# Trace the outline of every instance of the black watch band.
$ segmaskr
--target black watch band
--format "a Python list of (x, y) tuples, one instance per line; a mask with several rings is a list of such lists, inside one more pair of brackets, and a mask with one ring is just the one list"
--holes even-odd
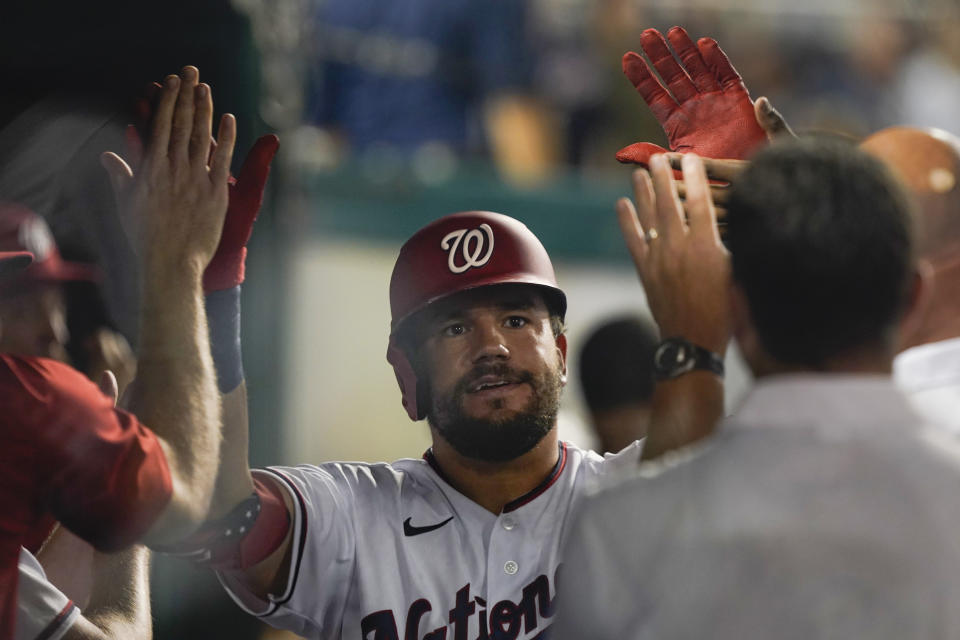
[(656, 379), (661, 380), (673, 379), (693, 370), (705, 370), (710, 371), (719, 376), (723, 376), (725, 371), (722, 357), (709, 350), (680, 337), (670, 337), (660, 343), (655, 352), (653, 366)]

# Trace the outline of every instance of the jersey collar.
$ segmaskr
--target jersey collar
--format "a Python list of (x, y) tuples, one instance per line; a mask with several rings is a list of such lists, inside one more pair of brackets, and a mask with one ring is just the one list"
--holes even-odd
[[(566, 443), (561, 441), (559, 445), (559, 453), (558, 460), (548, 476), (537, 486), (523, 495), (507, 503), (501, 513), (511, 512), (529, 503), (547, 491), (559, 478), (567, 463), (568, 453)], [(452, 483), (443, 472), (436, 460), (431, 447), (423, 454), (423, 458), (443, 481), (452, 487)]]

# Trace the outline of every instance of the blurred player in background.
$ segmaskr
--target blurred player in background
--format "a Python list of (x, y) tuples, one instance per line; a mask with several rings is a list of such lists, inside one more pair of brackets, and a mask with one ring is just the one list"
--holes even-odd
[(659, 339), (656, 329), (640, 316), (626, 316), (608, 320), (592, 331), (582, 346), (579, 356), (579, 378), (590, 416), (590, 426), (599, 440), (601, 453), (619, 451), (634, 441), (645, 437), (652, 409), (651, 403), (656, 383), (653, 370), (654, 355)]
[[(622, 226), (633, 231), (631, 251), (645, 286), (668, 285), (677, 313), (689, 313), (690, 327), (729, 323), (758, 382), (736, 414), (711, 438), (659, 464), (648, 465), (634, 478), (586, 503), (570, 538), (560, 606), (560, 638), (811, 637), (950, 637), (960, 633), (960, 619), (953, 604), (960, 596), (960, 547), (954, 534), (960, 521), (960, 506), (954, 498), (960, 468), (954, 443), (937, 430), (927, 429), (890, 376), (900, 329), (920, 307), (923, 277), (915, 259), (908, 201), (880, 162), (849, 146), (792, 143), (763, 150), (735, 181), (727, 202), (729, 258), (717, 241), (712, 252), (692, 249), (704, 235), (718, 237), (708, 185), (699, 158), (687, 155), (682, 163), (687, 192), (685, 224), (665, 157), (651, 158), (653, 181), (640, 169), (635, 177), (636, 210), (628, 200), (617, 205)], [(730, 297), (706, 308), (684, 278), (700, 281)], [(730, 259), (733, 270), (716, 268), (716, 261)]]
[[(0, 247), (9, 251), (29, 251), (35, 256), (33, 263), (17, 275), (7, 278), (0, 288), (0, 352), (24, 356), (47, 357), (69, 364), (87, 373), (92, 381), (99, 382), (104, 370), (114, 371), (121, 393), (132, 378), (132, 355), (127, 344), (126, 354), (121, 351), (123, 345), (115, 341), (98, 371), (89, 371), (67, 353), (71, 340), (64, 287), (71, 283), (83, 283), (93, 288), (101, 277), (95, 266), (64, 260), (46, 223), (42, 218), (22, 205), (3, 202), (0, 206)], [(24, 542), (26, 548), (34, 554), (52, 531), (54, 520), (49, 515), (37, 523)]]
[(861, 143), (861, 148), (879, 158), (893, 170), (912, 195), (919, 218), (919, 254), (930, 266), (930, 280), (924, 313), (914, 325), (907, 327), (901, 339), (901, 352), (894, 361), (894, 377), (900, 388), (908, 393), (917, 411), (931, 422), (945, 426), (956, 434), (960, 434), (960, 183), (960, 140), (952, 134), (939, 130), (927, 130), (893, 127), (875, 133)]
[(66, 346), (69, 339), (62, 284), (71, 281), (94, 281), (97, 277), (96, 270), (87, 265), (63, 261), (49, 228), (42, 218), (25, 207), (12, 203), (1, 203), (0, 208), (0, 249), (8, 251), (30, 251), (35, 256), (33, 264), (16, 277), (8, 278), (0, 291), (0, 319), (4, 327), (0, 340), (0, 352), (29, 356), (48, 357), (64, 362), (68, 361)]
[(145, 557), (138, 549), (116, 557), (100, 556), (95, 561), (86, 619), (76, 615), (74, 604), (50, 587), (37, 563), (20, 547), (27, 532), (48, 510), (75, 535), (103, 551), (117, 551), (138, 540), (156, 546), (183, 538), (207, 517), (219, 450), (220, 414), (202, 297), (202, 278), (220, 240), (228, 193), (227, 181), (236, 128), (231, 115), (221, 121), (216, 152), (209, 154), (213, 111), (208, 87), (197, 83), (197, 69), (185, 68), (182, 78), (169, 76), (161, 93), (151, 138), (135, 177), (117, 155), (105, 155), (121, 207), (136, 228), (132, 236), (140, 257), (143, 288), (139, 376), (129, 396), (129, 406), (139, 417), (115, 408), (116, 380), (108, 376), (101, 391), (75, 370), (46, 358), (3, 355), (0, 383), (5, 408), (2, 455), (4, 517), (0, 564), (4, 576), (0, 593), (3, 624), (0, 637), (30, 638), (62, 635), (69, 626), (72, 637), (123, 638), (149, 635), (150, 622)]
[[(69, 340), (65, 346), (72, 366), (83, 372), (92, 380), (99, 380), (104, 371), (109, 370), (117, 377), (119, 397), (123, 397), (124, 391), (135, 376), (136, 360), (129, 342), (119, 328), (107, 306), (104, 282), (98, 281), (74, 281), (64, 282), (62, 286), (66, 311), (66, 318)], [(73, 262), (92, 266), (96, 263), (87, 252), (71, 245), (63, 245), (60, 254)]]
[(558, 154), (553, 119), (531, 90), (532, 53), (527, 45), (527, 2), (508, 0), (478, 6), (462, 0), (411, 0), (401, 8), (382, 0), (331, 0), (317, 5), (314, 17), (316, 63), (308, 116), (356, 154), (371, 161), (435, 163), (448, 173), (462, 158), (488, 154), (506, 178), (524, 183), (543, 179), (555, 168)]

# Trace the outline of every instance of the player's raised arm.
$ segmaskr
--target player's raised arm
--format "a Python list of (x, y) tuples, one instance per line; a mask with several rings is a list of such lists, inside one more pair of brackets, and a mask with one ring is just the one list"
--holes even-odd
[[(273, 575), (281, 570), (279, 562), (264, 562), (265, 558), (283, 557), (288, 541), (288, 530), (291, 519), (281, 491), (272, 485), (254, 481), (249, 465), (247, 394), (242, 364), (240, 323), (241, 315), (241, 286), (245, 277), (246, 246), (262, 204), (271, 163), (279, 147), (279, 140), (274, 134), (259, 138), (247, 156), (236, 178), (230, 177), (227, 213), (217, 249), (203, 275), (204, 301), (208, 323), (210, 344), (221, 402), (223, 426), (219, 468), (206, 522), (188, 538), (155, 549), (167, 554), (181, 557), (202, 566), (230, 572), (243, 580), (248, 572), (251, 576), (268, 575), (267, 584), (273, 584)], [(251, 585), (260, 584), (260, 580), (250, 577)]]
[(169, 503), (143, 539), (149, 544), (169, 543), (189, 535), (206, 517), (213, 489), (220, 446), (220, 409), (202, 294), (202, 276), (217, 247), (227, 206), (229, 167), (235, 139), (235, 120), (228, 114), (220, 122), (215, 151), (210, 155), (213, 106), (209, 87), (198, 83), (198, 71), (187, 66), (179, 76), (169, 76), (164, 82), (141, 163), (135, 176), (120, 157), (109, 152), (103, 158), (125, 219), (135, 221), (134, 237), (141, 263), (141, 322), (138, 376), (129, 393), (128, 407), (158, 435), (169, 466), (173, 493)]
[(716, 224), (716, 216), (702, 162), (694, 154), (683, 157), (683, 171), (687, 197), (687, 218), (683, 215), (667, 158), (663, 154), (652, 156), (650, 173), (640, 168), (633, 175), (634, 203), (625, 197), (617, 203), (617, 214), (624, 238), (637, 269), (662, 338), (655, 367), (659, 380), (654, 395), (650, 426), (643, 452), (644, 459), (651, 459), (710, 434), (723, 412), (723, 357), (730, 337), (731, 322), (727, 301), (730, 269), (729, 257), (720, 240)]
[(223, 230), (216, 253), (204, 273), (203, 281), (211, 347), (223, 412), (223, 441), (221, 447), (221, 461), (208, 521), (223, 517), (238, 504), (250, 496), (254, 489), (248, 462), (248, 431), (247, 396), (242, 364), (240, 323), (241, 307), (241, 286), (245, 278), (246, 246), (262, 204), (271, 163), (279, 147), (279, 139), (274, 135), (266, 135), (257, 140), (244, 162), (236, 179), (230, 179), (229, 202)]

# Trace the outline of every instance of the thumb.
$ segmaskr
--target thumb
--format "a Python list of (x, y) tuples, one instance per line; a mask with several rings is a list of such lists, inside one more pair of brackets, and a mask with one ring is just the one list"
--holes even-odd
[(101, 164), (107, 172), (115, 195), (120, 202), (122, 196), (126, 191), (133, 179), (133, 173), (129, 165), (119, 156), (112, 152), (105, 152), (100, 155), (100, 160)]
[(759, 125), (764, 131), (770, 141), (781, 136), (796, 138), (796, 136), (783, 117), (772, 105), (766, 97), (759, 97), (754, 103), (755, 116)]
[(626, 164), (636, 164), (648, 167), (650, 157), (656, 154), (667, 153), (669, 151), (653, 143), (639, 142), (630, 145), (619, 150), (616, 154), (616, 159), (620, 162)]
[(102, 372), (98, 386), (102, 393), (103, 393), (112, 399), (113, 404), (116, 405), (119, 393), (117, 380), (113, 372), (108, 369)]

